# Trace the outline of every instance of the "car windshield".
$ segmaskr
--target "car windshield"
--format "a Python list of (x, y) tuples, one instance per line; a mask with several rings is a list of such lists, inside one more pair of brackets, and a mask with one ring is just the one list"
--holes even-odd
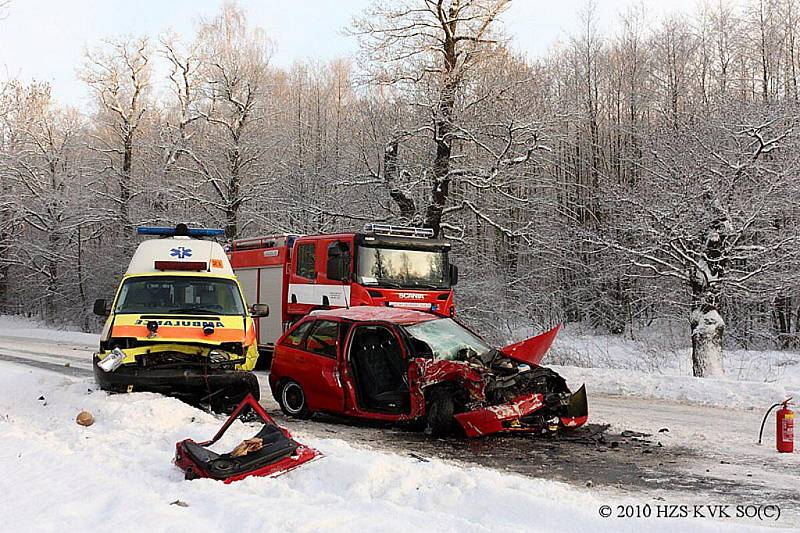
[(245, 315), (245, 310), (239, 290), (235, 282), (226, 279), (184, 276), (164, 276), (158, 277), (130, 278), (124, 282), (115, 308), (115, 313), (184, 313), (218, 315)]
[(447, 257), (446, 251), (398, 249), (358, 246), (357, 253), (357, 273), (360, 284), (384, 287), (448, 289), (450, 284)]
[(435, 360), (464, 360), (471, 356), (482, 357), (493, 349), (481, 339), (450, 318), (444, 318), (419, 323), (403, 328), (412, 338), (422, 342), (430, 349)]

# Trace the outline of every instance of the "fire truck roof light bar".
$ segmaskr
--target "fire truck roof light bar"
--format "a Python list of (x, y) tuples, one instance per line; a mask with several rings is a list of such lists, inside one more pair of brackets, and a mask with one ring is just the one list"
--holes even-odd
[(364, 231), (373, 233), (378, 235), (393, 236), (399, 236), (417, 238), (431, 238), (435, 235), (433, 229), (429, 228), (422, 228), (406, 226), (397, 226), (385, 224), (367, 223), (364, 227)]
[(142, 235), (171, 236), (208, 237), (224, 235), (224, 229), (200, 228), (189, 228), (182, 224), (175, 227), (159, 227), (141, 226), (137, 228), (137, 234)]

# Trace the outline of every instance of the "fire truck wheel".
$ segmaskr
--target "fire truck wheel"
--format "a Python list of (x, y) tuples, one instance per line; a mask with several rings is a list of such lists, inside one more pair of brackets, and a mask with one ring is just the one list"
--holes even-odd
[(306, 419), (310, 418), (312, 414), (307, 406), (305, 394), (301, 386), (296, 381), (288, 380), (282, 384), (278, 398), (281, 409), (286, 415), (300, 419)]
[(427, 413), (427, 425), (425, 429), (425, 434), (435, 437), (448, 435), (453, 432), (454, 422), (454, 401), (450, 389), (440, 387), (431, 391), (428, 402)]

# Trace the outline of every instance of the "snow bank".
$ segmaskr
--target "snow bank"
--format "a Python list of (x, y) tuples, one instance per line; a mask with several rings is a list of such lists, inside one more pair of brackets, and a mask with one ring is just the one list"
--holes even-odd
[(74, 331), (60, 330), (54, 329), (32, 319), (18, 316), (0, 315), (0, 336), (47, 340), (76, 344), (97, 345), (99, 342), (99, 335)]
[(785, 351), (725, 350), (725, 376), (720, 378), (694, 378), (692, 374), (691, 353), (690, 348), (677, 345), (674, 338), (633, 340), (617, 336), (601, 335), (580, 335), (568, 329), (559, 335), (542, 364), (551, 366), (567, 378), (572, 388), (585, 382), (590, 393), (599, 393), (659, 399), (721, 407), (742, 409), (765, 408), (789, 396), (800, 397), (800, 353)]
[[(568, 485), (432, 460), (424, 463), (409, 457), (355, 448), (340, 440), (313, 438), (300, 434), (294, 436), (320, 449), (327, 456), (278, 478), (251, 478), (229, 485), (209, 480), (184, 481), (181, 472), (171, 463), (175, 442), (187, 437), (199, 439), (211, 436), (221, 423), (217, 418), (170, 398), (146, 393), (110, 396), (91, 389), (93, 383), (0, 362), (0, 456), (4, 469), (0, 484), (4, 499), (3, 528), (9, 530), (189, 530), (208, 531), (295, 530), (376, 531), (523, 531), (590, 530), (640, 531), (642, 522), (599, 518), (598, 509), (601, 504), (625, 503), (605, 492), (573, 489)], [(83, 408), (94, 413), (97, 422), (88, 429), (75, 424), (75, 415)], [(679, 525), (675, 520), (652, 520), (645, 525), (652, 531), (672, 531)], [(721, 523), (692, 521), (692, 530), (717, 530)], [(188, 506), (171, 504), (179, 500)]]
[(800, 398), (800, 382), (794, 381), (776, 382), (772, 383), (713, 378), (696, 378), (689, 376), (681, 376), (647, 373), (625, 369), (589, 368), (553, 365), (552, 368), (565, 377), (572, 388), (578, 388), (582, 383), (586, 383), (591, 405), (591, 395), (597, 393), (672, 401), (705, 405), (730, 409), (766, 409), (771, 405), (788, 397)]

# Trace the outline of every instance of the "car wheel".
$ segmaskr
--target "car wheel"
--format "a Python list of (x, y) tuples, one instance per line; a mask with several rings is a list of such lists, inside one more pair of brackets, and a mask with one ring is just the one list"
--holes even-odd
[(305, 394), (300, 384), (292, 380), (287, 380), (281, 387), (278, 401), (282, 411), (289, 416), (300, 419), (308, 419), (312, 414), (307, 405)]
[(427, 414), (427, 423), (425, 431), (426, 434), (435, 437), (448, 435), (453, 432), (454, 422), (454, 403), (452, 395), (449, 390), (440, 388), (431, 392), (428, 403)]

